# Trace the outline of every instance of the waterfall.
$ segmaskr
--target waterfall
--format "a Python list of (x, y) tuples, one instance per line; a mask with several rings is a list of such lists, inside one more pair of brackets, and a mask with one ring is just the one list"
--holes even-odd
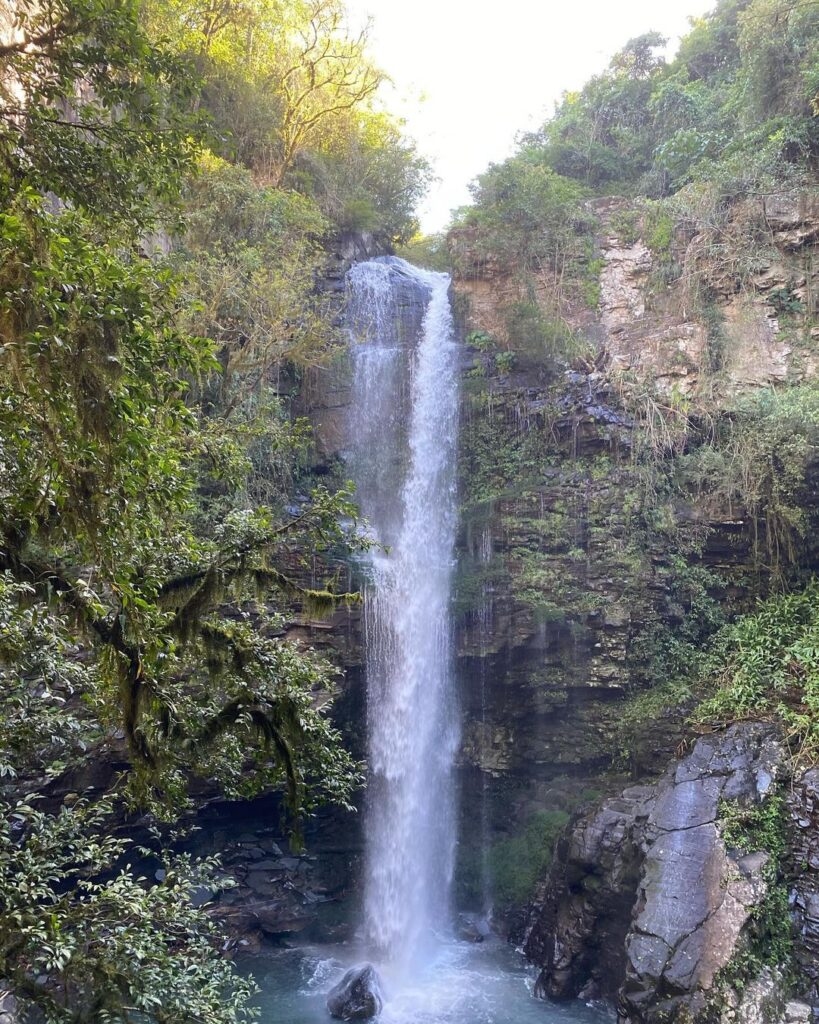
[(427, 956), (449, 924), (449, 895), (456, 837), (453, 764), (458, 742), (458, 724), (451, 676), (450, 599), (456, 514), (455, 472), (458, 386), (457, 359), (447, 275), (420, 270), (400, 259), (387, 257), (356, 265), (348, 275), (349, 311), (352, 338), (353, 396), (350, 429), (352, 466), (358, 497), (378, 545), (369, 553), (365, 619), (369, 749), (365, 918), (368, 942), (377, 956), (407, 968)]

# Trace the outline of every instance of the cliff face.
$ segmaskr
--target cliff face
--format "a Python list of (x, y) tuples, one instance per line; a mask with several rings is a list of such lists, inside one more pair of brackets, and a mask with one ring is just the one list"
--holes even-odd
[[(692, 393), (718, 367), (724, 392), (813, 377), (819, 370), (819, 329), (812, 320), (819, 304), (819, 195), (794, 193), (764, 197), (734, 206), (726, 222), (717, 224), (714, 212), (700, 211), (702, 222), (685, 216), (656, 225), (656, 214), (617, 198), (596, 199), (590, 204), (598, 224), (590, 280), (600, 283), (590, 304), (566, 297), (551, 271), (536, 272), (528, 283), (539, 299), (553, 300), (558, 290), (566, 321), (593, 342), (598, 363), (607, 369), (652, 379), (660, 392)], [(457, 291), (465, 298), (468, 328), (508, 341), (508, 310), (523, 294), (518, 271), (472, 255), (469, 228), (453, 233), (453, 252), (460, 269)]]
[(771, 794), (784, 762), (782, 747), (766, 726), (734, 726), (721, 736), (699, 740), (691, 754), (670, 768), (656, 784), (631, 787), (581, 820), (562, 846), (551, 873), (550, 887), (532, 918), (526, 944), (527, 954), (544, 965), (538, 984), (544, 994), (561, 999), (581, 993), (618, 999), (623, 1020), (658, 1021), (680, 1015), (684, 1009), (695, 1018), (702, 1015), (720, 988), (720, 976), (743, 943), (749, 944), (753, 921), (771, 895), (770, 852), (737, 850), (723, 839), (720, 822), (721, 802), (739, 803), (743, 808), (760, 806)]
[[(668, 250), (682, 268), (682, 277), (663, 291), (651, 281), (658, 260), (641, 237), (628, 246), (604, 228), (601, 286), (601, 313), (608, 364), (613, 369), (652, 375), (661, 390), (676, 388), (685, 393), (697, 387), (714, 355), (714, 321), (718, 324), (721, 369), (727, 391), (809, 377), (817, 373), (817, 357), (811, 342), (819, 336), (817, 327), (803, 324), (801, 333), (788, 321), (787, 312), (801, 306), (809, 320), (814, 313), (819, 271), (814, 265), (819, 207), (816, 196), (773, 196), (744, 204), (734, 213), (717, 246), (706, 230), (692, 235), (686, 224), (677, 227)], [(712, 305), (710, 317), (697, 316), (697, 289), (707, 288)], [(610, 217), (613, 203), (600, 205), (600, 212)], [(754, 237), (753, 256), (748, 260), (748, 236)]]
[[(763, 798), (752, 780), (789, 774), (775, 736), (740, 730), (700, 742), (682, 762), (673, 760), (688, 744), (685, 697), (651, 704), (651, 691), (664, 683), (661, 632), (697, 641), (709, 631), (705, 602), (742, 609), (761, 582), (755, 562), (754, 521), (748, 510), (705, 493), (673, 496), (653, 523), (637, 513), (648, 485), (633, 456), (652, 423), (635, 412), (643, 393), (665, 410), (692, 409), (717, 419), (734, 399), (768, 385), (807, 381), (818, 373), (815, 297), (819, 283), (817, 198), (782, 195), (738, 207), (718, 233), (683, 219), (659, 231), (647, 212), (614, 198), (594, 202), (598, 230), (589, 272), (598, 279), (591, 303), (556, 294), (554, 277), (546, 272), (527, 279), (528, 299), (560, 312), (584, 343), (571, 371), (537, 364), (510, 328), (510, 312), (527, 296), (516, 271), (471, 255), (468, 229), (451, 240), (460, 271), (455, 287), (473, 362), (465, 377), (461, 460), (463, 520), (458, 646), (466, 720), (464, 751), (465, 806), (488, 805), (478, 840), (473, 816), (464, 816), (463, 843), (499, 844), (537, 809), (562, 807), (576, 814), (527, 922), (507, 914), (506, 924), (542, 969), (540, 992), (555, 998), (602, 995), (619, 1001), (622, 1020), (786, 1020), (784, 986), (771, 956), (754, 961), (742, 978), (731, 973), (746, 955), (771, 885), (770, 855), (763, 848), (731, 849), (721, 834), (722, 802), (729, 797), (746, 807)], [(811, 773), (794, 778), (788, 799), (788, 889), (803, 996), (816, 1001), (815, 781)], [(805, 568), (818, 564), (810, 534), (802, 556)], [(807, 516), (816, 516), (816, 483), (806, 488)], [(644, 692), (649, 698), (637, 719), (630, 710)], [(628, 786), (618, 774), (627, 770), (643, 784)], [(598, 805), (600, 791), (615, 794)]]
[[(659, 620), (674, 629), (686, 616), (685, 584), (675, 567), (679, 555), (698, 548), (694, 562), (721, 574), (724, 590), (713, 597), (742, 599), (743, 577), (752, 571), (753, 524), (746, 510), (711, 501), (676, 497), (663, 512), (677, 521), (647, 525), (634, 515), (648, 485), (631, 458), (634, 446), (644, 443), (646, 420), (635, 421), (634, 392), (649, 385), (659, 404), (667, 394), (683, 407), (692, 394), (714, 393), (705, 403), (715, 417), (729, 396), (779, 382), (805, 380), (817, 371), (813, 299), (819, 288), (819, 259), (815, 260), (819, 207), (815, 198), (773, 197), (737, 212), (717, 257), (708, 251), (707, 238), (684, 222), (674, 225), (661, 258), (678, 266), (673, 282), (660, 283), (660, 259), (643, 240), (645, 216), (617, 198), (594, 201), (598, 224), (593, 272), (599, 275), (598, 306), (564, 301), (563, 314), (588, 347), (572, 371), (548, 371), (528, 358), (503, 361), (509, 345), (509, 310), (521, 297), (519, 277), (483, 259), (470, 259), (468, 230), (457, 233), (452, 242), (460, 272), (454, 287), (473, 361), (465, 376), (461, 448), (462, 538), (459, 647), (469, 719), (465, 757), (493, 776), (550, 777), (561, 771), (591, 773), (611, 759), (623, 696), (652, 681), (649, 633)], [(630, 751), (639, 770), (660, 770), (681, 737), (662, 722), (644, 749)], [(750, 267), (742, 266), (741, 242), (749, 228), (766, 234)], [(535, 277), (538, 299), (554, 297), (551, 277)], [(489, 355), (485, 338), (495, 339)]]

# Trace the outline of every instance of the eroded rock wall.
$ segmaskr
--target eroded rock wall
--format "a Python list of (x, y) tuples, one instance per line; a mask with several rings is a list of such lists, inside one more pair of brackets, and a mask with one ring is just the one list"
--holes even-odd
[[(785, 1019), (787, 984), (775, 955), (764, 931), (765, 907), (777, 878), (770, 870), (771, 850), (733, 848), (723, 820), (733, 806), (748, 812), (772, 799), (789, 770), (785, 749), (773, 726), (740, 723), (717, 735), (700, 738), (689, 755), (673, 764), (655, 784), (627, 788), (577, 820), (561, 843), (526, 930), (525, 953), (543, 968), (537, 985), (540, 994), (557, 999), (603, 997), (616, 1001), (623, 1024), (658, 1024), (673, 1021), (752, 1021), (775, 1024)], [(796, 939), (796, 957), (806, 970), (797, 987), (807, 999), (814, 995), (816, 928), (806, 923)], [(791, 904), (806, 904), (805, 894), (815, 885), (815, 869), (808, 860), (794, 863), (789, 883)], [(804, 799), (815, 783), (811, 773), (794, 786), (796, 821), (804, 820)], [(789, 1013), (806, 1012), (791, 1002)]]

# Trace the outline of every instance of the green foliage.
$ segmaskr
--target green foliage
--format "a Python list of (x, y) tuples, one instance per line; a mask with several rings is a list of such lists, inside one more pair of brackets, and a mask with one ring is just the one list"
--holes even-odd
[(75, 209), (91, 212), (98, 218), (143, 226), (165, 213), (179, 196), (183, 173), (195, 159), (195, 123), (190, 114), (194, 80), (188, 63), (165, 44), (150, 39), (140, 20), (140, 4), (134, 0), (22, 0), (14, 9), (17, 35), (0, 49), (4, 67), (0, 91), (0, 197), (4, 206), (26, 189), (45, 194), (48, 190)]
[(2, 536), (10, 557), (23, 540), (48, 528), (58, 543), (77, 545), (82, 555), (102, 564), (118, 586), (127, 589), (136, 553), (167, 516), (182, 509), (192, 484), (184, 470), (186, 435), (195, 424), (183, 401), (183, 375), (196, 377), (214, 366), (209, 343), (177, 332), (167, 302), (174, 286), (166, 273), (96, 241), (92, 226), (78, 213), (50, 216), (40, 198), (24, 191), (15, 204), (0, 214), (0, 320), (4, 342), (0, 384), (0, 439), (5, 464)]
[(722, 800), (719, 810), (720, 832), (727, 846), (743, 854), (764, 850), (770, 855), (774, 869), (786, 851), (787, 843), (784, 817), (786, 810), (782, 795), (774, 794), (758, 804), (747, 805), (734, 801)]
[(502, 164), (492, 166), (478, 178), (473, 188), (474, 206), (465, 208), (461, 214), (461, 223), (477, 228), (477, 246), (485, 253), (513, 263), (525, 272), (551, 265), (559, 274), (582, 254), (578, 239), (579, 231), (590, 223), (590, 218), (581, 205), (586, 190), (553, 171), (534, 148), (524, 149)]
[[(474, 265), (490, 261), (511, 277), (516, 297), (504, 305), (505, 343), (517, 353), (521, 364), (548, 369), (567, 363), (584, 349), (576, 332), (569, 325), (566, 314), (574, 302), (595, 306), (599, 298), (599, 266), (591, 254), (589, 240), (596, 221), (586, 201), (589, 190), (552, 169), (537, 145), (523, 145), (515, 155), (501, 164), (493, 164), (472, 184), (473, 205), (458, 211), (455, 223), (468, 243), (453, 250), (455, 269), (469, 273)], [(459, 267), (462, 248), (470, 263)]]
[[(509, 564), (513, 577), (513, 590), (515, 597), (530, 609), (536, 620), (542, 622), (561, 621), (570, 616), (583, 616), (598, 610), (600, 602), (599, 595), (585, 591), (580, 582), (566, 571), (565, 563), (556, 562), (551, 553), (527, 548), (512, 548), (509, 557)], [(576, 553), (569, 547), (568, 532), (569, 525), (563, 516), (563, 543), (570, 558), (576, 560)], [(580, 561), (586, 561), (582, 551)]]
[(760, 602), (755, 611), (741, 617), (718, 633), (708, 654), (705, 677), (714, 693), (700, 704), (695, 713), (697, 721), (720, 724), (747, 718), (781, 721), (795, 757), (813, 763), (819, 751), (819, 586), (814, 579), (800, 592), (776, 595)]
[(466, 336), (466, 343), (471, 347), (476, 349), (481, 352), (490, 352), (495, 349), (496, 343), (492, 337), (487, 333), (483, 331), (473, 330)]
[[(502, 212), (510, 200), (505, 193), (492, 196), (483, 184), (484, 178), (502, 183), (520, 174), (519, 165), (536, 168), (543, 181), (552, 173), (602, 194), (668, 196), (693, 183), (712, 182), (723, 199), (808, 180), (819, 146), (819, 131), (812, 106), (819, 92), (819, 71), (816, 58), (819, 18), (815, 4), (793, 4), (788, 0), (721, 0), (710, 14), (695, 20), (671, 62), (657, 52), (666, 41), (653, 32), (629, 41), (602, 73), (591, 78), (579, 92), (566, 92), (552, 117), (536, 132), (525, 136), (519, 153), (503, 164), (491, 168), (476, 187), (477, 216), (490, 220), (487, 204)], [(530, 259), (526, 244), (515, 244), (524, 261)], [(628, 244), (634, 232), (626, 231), (622, 239)]]
[(215, 863), (168, 857), (163, 881), (157, 884), (115, 865), (130, 851), (128, 841), (111, 836), (107, 816), (112, 807), (104, 801), (93, 806), (80, 802), (51, 815), (27, 803), (1, 801), (0, 808), (0, 968), (5, 979), (46, 1024), (101, 1021), (127, 1022), (139, 1019), (181, 1024), (192, 1019), (227, 1024), (255, 1019), (250, 1003), (255, 989), (251, 980), (241, 978), (219, 954), (220, 937), (205, 910), (193, 907), (193, 895), (204, 888), (212, 888)]
[(610, 219), (610, 225), (613, 232), (624, 245), (633, 246), (641, 236), (641, 219), (639, 210), (633, 209), (622, 209), (615, 212)]
[(649, 204), (644, 215), (645, 225), (645, 241), (654, 256), (664, 263), (670, 263), (672, 246), (674, 238), (674, 219), (661, 203)]
[(584, 351), (583, 342), (576, 332), (561, 318), (550, 315), (539, 302), (531, 300), (519, 300), (505, 309), (507, 331), (510, 344), (518, 354), (520, 361), (531, 367), (551, 366), (560, 360), (568, 360)]
[(808, 535), (811, 527), (805, 495), (807, 468), (819, 441), (819, 390), (812, 381), (803, 384), (781, 389), (765, 389), (739, 398), (716, 423), (710, 437), (679, 460), (680, 477), (685, 484), (731, 505), (736, 504), (751, 516), (755, 554), (760, 560), (764, 551), (766, 563), (777, 573), (796, 560), (801, 540)]
[(25, 777), (35, 770), (50, 778), (58, 777), (69, 768), (82, 763), (89, 746), (101, 738), (101, 730), (77, 700), (78, 695), (89, 692), (94, 685), (90, 677), (94, 670), (79, 659), (76, 640), (66, 623), (45, 606), (33, 602), (34, 588), (29, 584), (15, 582), (9, 573), (0, 576), (0, 719), (4, 725), (0, 737), (0, 778), (12, 780), (19, 775)]
[(216, 356), (221, 372), (209, 378), (202, 390), (203, 408), (225, 420), (248, 408), (253, 395), (263, 401), (270, 372), (283, 364), (314, 365), (327, 360), (337, 339), (327, 298), (316, 294), (315, 282), (327, 257), (320, 244), (330, 227), (313, 200), (298, 193), (258, 186), (248, 170), (205, 155), (188, 196), (187, 234), (170, 259), (183, 284), (178, 300), (177, 324), (191, 335), (211, 337), (217, 344)]
[(504, 376), (509, 374), (514, 367), (517, 360), (516, 354), (511, 351), (503, 351), (496, 354), (494, 361), (497, 372)]
[[(417, 237), (418, 227), (415, 210), (430, 184), (431, 174), (428, 164), (417, 152), (413, 143), (404, 137), (397, 123), (382, 112), (366, 111), (349, 116), (317, 153), (304, 154), (299, 163), (299, 174), (292, 176), (294, 185), (302, 188), (309, 184), (309, 190), (324, 213), (343, 232), (367, 232), (386, 243), (402, 246)], [(446, 270), (448, 261), (442, 239), (425, 241), (418, 260), (406, 255), (409, 260), (432, 269)]]
[[(132, 794), (178, 793), (182, 767), (215, 772), (230, 782), (242, 760), (236, 756), (256, 734), (265, 740), (257, 757), (256, 787), (286, 776), (294, 807), (304, 788), (290, 753), (296, 745), (329, 742), (328, 754), (343, 773), (353, 765), (334, 749), (340, 739), (312, 709), (312, 689), (327, 684), (327, 674), (309, 657), (277, 643), (241, 635), (212, 616), (219, 602), (262, 593), (298, 594), (303, 603), (333, 600), (326, 588), (301, 587), (270, 563), (270, 553), (312, 533), (318, 549), (340, 541), (337, 515), (353, 512), (346, 499), (319, 492), (292, 529), (283, 513), (261, 507), (224, 520), (219, 532), (197, 538), (189, 531), (197, 479), (193, 457), (207, 436), (198, 434), (196, 418), (184, 403), (185, 375), (194, 380), (215, 367), (208, 343), (178, 332), (172, 322), (172, 289), (167, 275), (144, 261), (130, 261), (91, 240), (91, 230), (79, 214), (48, 215), (36, 198), (25, 196), (25, 204), (0, 219), (5, 255), (0, 308), (6, 342), (0, 385), (3, 480), (2, 565), (18, 582), (33, 582), (43, 615), (55, 599), (98, 657), (82, 697), (105, 729), (124, 728), (133, 762)], [(201, 671), (207, 665), (211, 681), (203, 687)], [(26, 272), (32, 263), (38, 267), (33, 281)], [(342, 780), (330, 770), (331, 789)], [(83, 567), (94, 565), (93, 584)]]
[(742, 854), (762, 851), (769, 855), (763, 870), (767, 891), (761, 902), (753, 908), (749, 931), (745, 944), (720, 973), (716, 985), (729, 984), (738, 989), (759, 975), (760, 970), (766, 966), (788, 971), (792, 954), (792, 934), (788, 887), (781, 874), (781, 861), (787, 849), (787, 809), (781, 793), (774, 793), (765, 797), (761, 803), (748, 805), (735, 801), (720, 801), (718, 825), (726, 846)]
[(491, 846), (488, 854), (491, 891), (496, 902), (505, 907), (523, 905), (533, 896), (536, 884), (551, 863), (555, 841), (569, 820), (569, 815), (564, 811), (537, 811), (529, 820), (521, 833), (499, 841)]
[(249, 169), (258, 184), (278, 189), (288, 189), (310, 196), (337, 232), (368, 231), (386, 243), (406, 240), (416, 232), (415, 206), (429, 183), (429, 169), (395, 119), (376, 108), (376, 97), (385, 76), (368, 57), (368, 30), (355, 34), (348, 29), (342, 0), (261, 0), (256, 5), (228, 4), (209, 8), (190, 0), (152, 0), (146, 6), (146, 19), (154, 38), (169, 38), (173, 47), (195, 65), (202, 81), (196, 101), (211, 123), (211, 146), (219, 155)]
[(461, 481), (461, 501), (465, 509), (491, 500), (502, 495), (520, 492), (530, 480), (540, 478), (546, 456), (546, 436), (540, 423), (533, 424), (529, 430), (520, 430), (510, 410), (503, 408), (494, 413), (488, 405), (491, 399), (484, 394), (476, 400), (476, 409), (462, 424), (460, 437), (459, 466)]
[(402, 245), (396, 246), (396, 254), (417, 266), (440, 272), (448, 272), (451, 268), (451, 259), (448, 251), (445, 234), (436, 234), (428, 236), (417, 234)]
[(717, 597), (722, 596), (722, 585), (718, 577), (701, 566), (689, 562), (680, 555), (673, 555), (667, 567), (660, 568), (657, 575), (667, 602), (663, 617), (646, 624), (631, 641), (629, 652), (633, 679), (641, 688), (628, 698), (620, 710), (617, 743), (620, 757), (634, 769), (638, 768), (646, 750), (651, 748), (653, 725), (670, 714), (679, 717), (681, 710), (693, 703), (696, 689), (707, 662), (706, 647), (709, 639), (724, 624), (724, 614)]

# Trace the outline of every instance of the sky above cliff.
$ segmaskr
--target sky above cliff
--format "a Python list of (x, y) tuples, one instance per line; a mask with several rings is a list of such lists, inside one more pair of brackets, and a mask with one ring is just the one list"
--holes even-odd
[(536, 128), (551, 112), (564, 90), (574, 91), (605, 66), (628, 39), (654, 29), (670, 37), (669, 51), (673, 53), (680, 36), (688, 30), (688, 16), (700, 16), (713, 7), (713, 0), (603, 0), (462, 0), (346, 0), (354, 26), (372, 17), (371, 52), (376, 62), (389, 73), (394, 83), (384, 96), (391, 110), (406, 119), (407, 129), (433, 164), (438, 177), (421, 211), (422, 227), (427, 232), (439, 230), (447, 224), (452, 209), (469, 202), (468, 183), (491, 162), (503, 159), (513, 151), (516, 134)]

